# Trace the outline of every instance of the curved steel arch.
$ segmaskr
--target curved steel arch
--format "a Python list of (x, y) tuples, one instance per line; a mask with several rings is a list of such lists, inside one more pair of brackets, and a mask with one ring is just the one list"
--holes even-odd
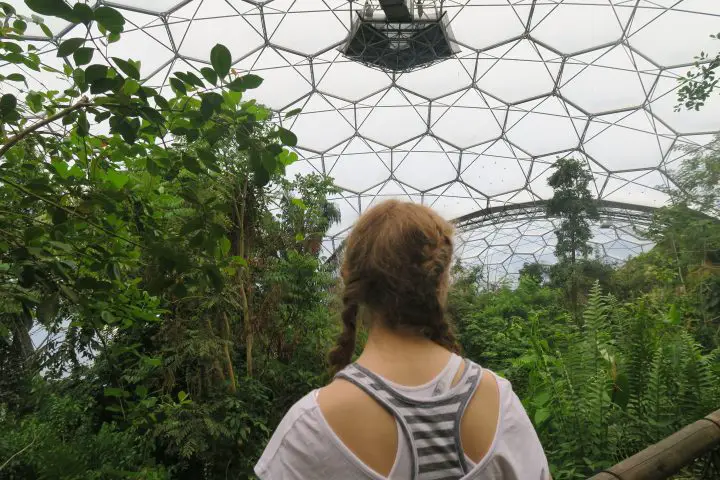
[[(452, 221), (460, 233), (475, 228), (490, 225), (495, 225), (508, 221), (523, 220), (555, 217), (547, 214), (548, 199), (536, 201), (514, 204), (508, 204), (482, 209), (456, 218)], [(629, 221), (643, 226), (647, 226), (652, 222), (653, 214), (658, 209), (654, 207), (604, 200), (596, 200), (602, 222), (618, 220)]]

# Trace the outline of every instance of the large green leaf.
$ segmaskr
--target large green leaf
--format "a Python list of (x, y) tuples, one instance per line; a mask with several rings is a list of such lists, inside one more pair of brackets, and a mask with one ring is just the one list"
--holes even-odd
[(118, 398), (123, 397), (126, 392), (123, 389), (114, 387), (105, 387), (104, 390), (104, 396), (109, 397), (114, 397)]
[(76, 50), (73, 54), (73, 58), (77, 66), (89, 64), (92, 59), (94, 53), (94, 49), (90, 47), (81, 47)]
[(16, 32), (20, 34), (24, 34), (27, 28), (27, 23), (22, 20), (18, 19), (16, 19), (13, 23), (13, 27), (16, 31)]
[(177, 93), (181, 95), (185, 95), (187, 92), (184, 82), (177, 78), (169, 78), (169, 82), (173, 90)]
[(9, 81), (20, 82), (25, 82), (25, 77), (21, 74), (17, 73), (13, 73), (4, 78)]
[(232, 61), (230, 51), (223, 44), (216, 44), (211, 51), (211, 63), (214, 70), (221, 79), (228, 75)]
[(208, 67), (203, 67), (200, 71), (203, 76), (207, 81), (213, 85), (217, 84), (218, 77), (214, 70)]
[(81, 137), (85, 137), (89, 134), (90, 130), (90, 125), (87, 119), (85, 111), (84, 111), (79, 114), (77, 125), (77, 134)]
[(549, 409), (545, 408), (539, 408), (535, 413), (534, 418), (534, 422), (536, 426), (536, 427), (541, 425), (549, 418), (551, 413)]
[(202, 172), (202, 168), (198, 161), (194, 156), (187, 154), (183, 154), (183, 164), (187, 170), (193, 173), (198, 174)]
[(57, 53), (57, 57), (64, 57), (68, 56), (72, 54), (85, 43), (85, 38), (70, 38), (60, 43)]
[(287, 146), (293, 147), (297, 145), (298, 140), (296, 135), (291, 131), (281, 127), (279, 127), (278, 131), (278, 135), (283, 144)]
[(109, 90), (114, 91), (122, 87), (123, 83), (124, 83), (122, 79), (118, 77), (113, 78), (101, 78), (91, 83), (91, 93), (96, 94), (103, 93)]
[(97, 80), (103, 78), (107, 77), (108, 67), (101, 64), (95, 64), (91, 65), (85, 69), (85, 81), (91, 84)]
[(263, 78), (257, 75), (252, 74), (248, 74), (241, 77), (240, 78), (243, 84), (245, 89), (254, 89), (259, 87), (263, 82)]
[(38, 92), (32, 92), (32, 91), (27, 94), (26, 99), (26, 103), (30, 108), (33, 113), (38, 113), (42, 110), (43, 102), (43, 95)]
[(201, 106), (201, 113), (203, 118), (207, 120), (211, 117), (213, 113), (220, 110), (224, 100), (222, 96), (215, 92), (210, 92), (202, 95)]
[(73, 7), (72, 14), (76, 22), (83, 23), (87, 23), (91, 22), (94, 18), (94, 13), (91, 7), (86, 4), (82, 3), (76, 3)]
[(33, 11), (42, 15), (54, 16), (65, 19), (69, 21), (73, 21), (73, 12), (69, 5), (63, 0), (25, 0), (26, 5)]
[(113, 8), (105, 6), (101, 6), (95, 10), (94, 15), (96, 21), (111, 33), (121, 33), (124, 28), (125, 20), (120, 12)]
[(140, 73), (136, 66), (130, 62), (116, 57), (112, 57), (112, 59), (116, 65), (120, 68), (121, 71), (130, 77), (136, 80), (140, 80)]
[(259, 87), (263, 83), (263, 79), (257, 75), (249, 74), (235, 79), (228, 84), (228, 88), (233, 91), (242, 92), (246, 90), (255, 88)]
[(106, 177), (108, 181), (112, 184), (115, 189), (121, 189), (129, 180), (129, 176), (122, 172), (114, 170), (108, 170), (106, 173)]
[(15, 109), (17, 105), (17, 100), (15, 96), (11, 94), (4, 94), (0, 99), (0, 113), (5, 114)]
[(0, 2), (0, 9), (1, 7), (6, 16), (11, 16), (16, 14), (16, 10), (13, 6), (6, 2)]
[(192, 72), (176, 72), (175, 75), (185, 83), (189, 85), (194, 86), (200, 88), (204, 88), (205, 86), (203, 82)]

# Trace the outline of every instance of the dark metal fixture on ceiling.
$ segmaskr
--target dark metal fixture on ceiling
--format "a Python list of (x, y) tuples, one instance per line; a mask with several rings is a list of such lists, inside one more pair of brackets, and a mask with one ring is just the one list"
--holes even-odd
[(364, 5), (355, 10), (356, 17), (347, 40), (339, 49), (349, 58), (372, 67), (394, 72), (401, 72), (426, 67), (440, 61), (450, 58), (459, 51), (454, 39), (448, 16), (444, 13), (442, 0), (367, 0)]

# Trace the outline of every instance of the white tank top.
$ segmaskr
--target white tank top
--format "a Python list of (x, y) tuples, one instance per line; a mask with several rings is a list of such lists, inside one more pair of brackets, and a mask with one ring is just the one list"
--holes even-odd
[[(394, 465), (388, 477), (380, 475), (365, 464), (343, 444), (327, 423), (317, 403), (318, 390), (314, 390), (294, 405), (280, 423), (254, 470), (261, 480), (303, 480), (313, 478), (359, 480), (411, 480), (413, 476), (413, 454), (398, 422), (398, 446)], [(462, 479), (505, 480), (546, 480), (550, 478), (547, 461), (537, 436), (519, 400), (512, 390), (509, 381), (496, 376), (500, 397), (500, 411), (495, 438), (486, 456), (477, 465), (466, 456), (467, 473)], [(406, 396), (420, 401), (443, 395), (451, 389), (453, 381), (462, 362), (462, 358), (453, 354), (444, 369), (432, 380), (424, 385), (411, 387), (398, 384), (378, 376), (386, 384)], [(488, 370), (482, 369), (481, 374), (494, 374)]]

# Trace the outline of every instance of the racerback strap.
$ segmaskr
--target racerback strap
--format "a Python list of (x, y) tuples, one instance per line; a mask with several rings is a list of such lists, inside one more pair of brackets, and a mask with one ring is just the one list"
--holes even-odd
[(444, 394), (426, 399), (413, 399), (392, 388), (381, 378), (355, 362), (336, 374), (336, 378), (341, 378), (354, 384), (373, 398), (394, 416), (399, 424), (411, 449), (413, 480), (457, 480), (466, 474), (468, 470), (460, 439), (460, 423), (468, 403), (478, 386), (482, 371), (478, 365), (466, 360), (464, 370), (459, 382)]

